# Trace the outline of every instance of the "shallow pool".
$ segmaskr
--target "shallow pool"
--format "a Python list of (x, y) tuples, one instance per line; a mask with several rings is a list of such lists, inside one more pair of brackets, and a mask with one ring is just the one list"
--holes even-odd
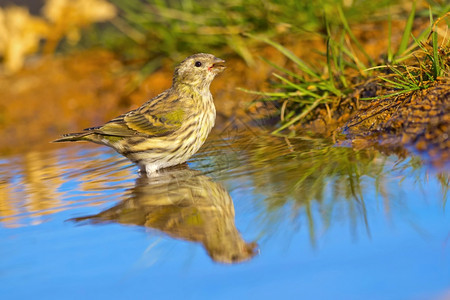
[(185, 165), (148, 177), (138, 175), (138, 168), (108, 148), (83, 144), (68, 144), (49, 152), (36, 152), (0, 159), (0, 293), (3, 299), (41, 298), (46, 299), (112, 298), (141, 299), (289, 299), (450, 299), (450, 215), (448, 199), (449, 170), (437, 170), (424, 164), (417, 156), (401, 159), (371, 150), (354, 151), (350, 148), (337, 147), (325, 139), (308, 138), (286, 139), (245, 132), (231, 134), (211, 136), (200, 152)]

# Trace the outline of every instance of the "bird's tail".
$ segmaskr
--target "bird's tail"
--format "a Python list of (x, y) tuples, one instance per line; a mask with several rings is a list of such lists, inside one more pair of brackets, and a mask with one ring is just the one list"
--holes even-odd
[(51, 142), (67, 142), (78, 141), (89, 140), (85, 137), (91, 134), (90, 132), (81, 132), (79, 133), (71, 133), (63, 135), (62, 137)]

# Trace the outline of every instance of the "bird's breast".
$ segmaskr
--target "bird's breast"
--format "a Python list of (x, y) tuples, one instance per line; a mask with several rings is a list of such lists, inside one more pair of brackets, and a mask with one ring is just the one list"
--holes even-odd
[(180, 135), (184, 136), (184, 143), (188, 143), (194, 145), (191, 151), (195, 152), (199, 149), (206, 140), (209, 134), (215, 123), (216, 113), (215, 107), (213, 101), (211, 94), (207, 95), (203, 95), (201, 103), (200, 101), (194, 111), (191, 115), (186, 121), (184, 126), (180, 129)]

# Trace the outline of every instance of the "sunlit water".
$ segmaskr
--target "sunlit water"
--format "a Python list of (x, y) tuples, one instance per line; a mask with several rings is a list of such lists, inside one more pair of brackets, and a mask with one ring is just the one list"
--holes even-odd
[(53, 151), (0, 159), (0, 293), (2, 299), (44, 298), (49, 299), (109, 298), (140, 299), (171, 299), (175, 298), (220, 299), (450, 299), (450, 221), (448, 200), (449, 172), (424, 167), (418, 158), (399, 159), (394, 156), (388, 157), (374, 151), (354, 151), (350, 148), (334, 147), (327, 141), (306, 139), (286, 139), (250, 134), (212, 136), (188, 165), (168, 170), (147, 178), (139, 175), (136, 167), (108, 148), (83, 144), (69, 144)]

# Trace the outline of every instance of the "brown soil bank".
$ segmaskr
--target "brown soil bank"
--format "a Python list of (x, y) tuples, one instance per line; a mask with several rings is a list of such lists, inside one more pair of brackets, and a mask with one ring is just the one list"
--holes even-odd
[(439, 81), (429, 88), (393, 97), (373, 101), (365, 105), (360, 109), (338, 130), (343, 132), (354, 147), (363, 148), (374, 146), (388, 152), (395, 152), (400, 155), (407, 149), (420, 154), (426, 154), (428, 160), (437, 165), (446, 164), (450, 158), (450, 81), (448, 78)]

